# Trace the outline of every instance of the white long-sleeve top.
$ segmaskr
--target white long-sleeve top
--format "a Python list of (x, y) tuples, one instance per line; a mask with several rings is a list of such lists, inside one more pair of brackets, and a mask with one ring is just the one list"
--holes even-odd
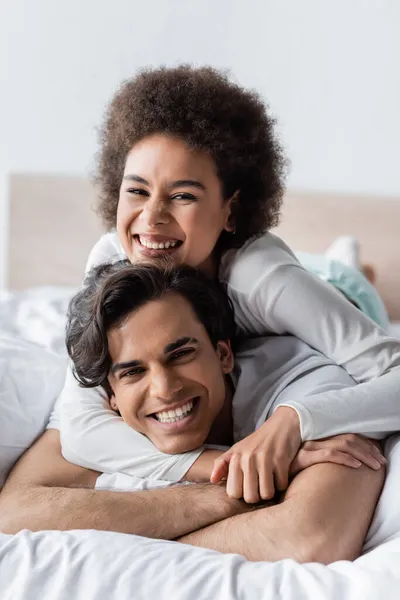
[[(292, 400), (290, 404), (299, 414), (302, 440), (318, 439), (347, 431), (359, 433), (366, 432), (357, 428), (365, 411), (374, 411), (375, 420), (400, 411), (400, 341), (387, 336), (385, 332), (344, 298), (340, 293), (303, 269), (289, 248), (277, 236), (267, 233), (250, 240), (240, 249), (227, 252), (222, 260), (219, 274), (234, 305), (238, 333), (248, 337), (289, 334), (298, 338), (344, 369), (359, 385), (352, 387), (332, 390)], [(61, 439), (63, 455), (71, 462), (102, 472), (122, 472), (144, 478), (152, 477), (170, 481), (179, 481), (199, 456), (203, 449), (178, 455), (161, 454), (146, 437), (130, 428), (110, 407), (105, 393), (100, 389), (81, 389), (69, 369), (64, 387), (49, 425), (56, 427), (59, 419), (61, 424)], [(126, 258), (115, 233), (111, 232), (101, 238), (90, 254), (86, 270), (104, 262), (112, 262)]]

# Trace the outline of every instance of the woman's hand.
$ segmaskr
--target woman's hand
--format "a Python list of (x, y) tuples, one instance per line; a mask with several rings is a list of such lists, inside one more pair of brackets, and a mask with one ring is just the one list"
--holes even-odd
[(289, 469), (301, 446), (300, 421), (296, 411), (289, 407), (279, 407), (273, 414), (260, 428), (243, 440), (237, 443), (215, 461), (211, 479), (212, 484), (227, 478), (226, 491), (231, 498), (243, 498), (248, 503), (256, 503), (262, 500), (270, 500), (275, 494), (276, 489), (282, 491), (287, 488), (289, 479)]
[(364, 464), (372, 469), (377, 470), (386, 464), (386, 460), (380, 451), (378, 442), (369, 439), (355, 434), (343, 434), (321, 440), (315, 441), (311, 441), (304, 443), (291, 464), (290, 471), (290, 475), (292, 476), (309, 467), (316, 464), (329, 462), (347, 466), (351, 468), (357, 468)]

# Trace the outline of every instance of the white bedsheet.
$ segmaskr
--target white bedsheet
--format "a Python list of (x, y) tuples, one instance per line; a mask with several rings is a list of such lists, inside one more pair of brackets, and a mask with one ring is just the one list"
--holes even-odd
[[(315, 564), (301, 565), (289, 560), (272, 563), (251, 563), (237, 555), (225, 555), (176, 543), (106, 532), (88, 531), (57, 532), (53, 531), (35, 533), (24, 531), (15, 536), (0, 534), (0, 600), (129, 600), (134, 599), (175, 600), (259, 600), (399, 600), (400, 594), (400, 436), (394, 436), (386, 442), (385, 452), (389, 460), (386, 484), (364, 547), (365, 554), (353, 563), (343, 561), (327, 566)], [(66, 308), (72, 289), (42, 288), (0, 297), (0, 329), (58, 351), (62, 353)]]
[(192, 600), (399, 600), (400, 538), (353, 563), (341, 561), (327, 567), (314, 563), (301, 566), (290, 559), (274, 563), (251, 563), (236, 555), (225, 555), (176, 543), (96, 531), (48, 532), (31, 533), (26, 531), (14, 536), (3, 536), (0, 548), (0, 580), (2, 600)]

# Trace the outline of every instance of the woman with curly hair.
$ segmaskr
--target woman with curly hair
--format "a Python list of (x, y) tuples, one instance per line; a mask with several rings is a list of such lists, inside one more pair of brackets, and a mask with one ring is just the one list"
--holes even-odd
[[(100, 212), (110, 231), (101, 238), (89, 256), (87, 271), (99, 264), (128, 258), (131, 262), (164, 260), (167, 256), (173, 263), (193, 266), (223, 283), (232, 302), (239, 336), (254, 336), (290, 334), (299, 338), (344, 368), (359, 385), (298, 399), (288, 404), (299, 417), (293, 421), (286, 411), (265, 425), (290, 441), (294, 434), (293, 423), (303, 442), (335, 435), (327, 421), (340, 423), (350, 402), (362, 406), (366, 397), (375, 396), (377, 404), (383, 399), (398, 403), (400, 383), (400, 344), (387, 337), (380, 328), (335, 290), (306, 271), (283, 241), (268, 231), (278, 222), (284, 187), (286, 161), (275, 131), (275, 124), (258, 94), (242, 89), (214, 68), (181, 67), (146, 70), (122, 85), (109, 106), (101, 132), (97, 180), (101, 195)], [(71, 368), (59, 404), (63, 455), (71, 462), (102, 472), (122, 472), (144, 478), (159, 478), (177, 483), (189, 472), (193, 480), (207, 454), (207, 449), (175, 455), (159, 453), (147, 438), (132, 429), (111, 410), (107, 396), (99, 389), (82, 389), (74, 379)], [(287, 481), (280, 470), (278, 457), (275, 475)], [(251, 478), (257, 480), (256, 466), (252, 466)], [(289, 465), (293, 457), (285, 457)]]

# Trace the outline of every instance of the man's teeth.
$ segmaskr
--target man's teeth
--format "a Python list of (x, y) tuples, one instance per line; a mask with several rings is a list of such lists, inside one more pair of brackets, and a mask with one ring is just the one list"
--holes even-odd
[(178, 242), (178, 240), (172, 240), (165, 242), (155, 243), (157, 242), (151, 242), (141, 238), (138, 235), (140, 244), (148, 248), (153, 249), (164, 249), (173, 248)]
[(155, 413), (157, 420), (161, 422), (170, 423), (175, 422), (181, 420), (187, 416), (192, 410), (194, 405), (193, 401), (190, 401), (181, 407), (174, 410), (165, 411), (163, 412)]

